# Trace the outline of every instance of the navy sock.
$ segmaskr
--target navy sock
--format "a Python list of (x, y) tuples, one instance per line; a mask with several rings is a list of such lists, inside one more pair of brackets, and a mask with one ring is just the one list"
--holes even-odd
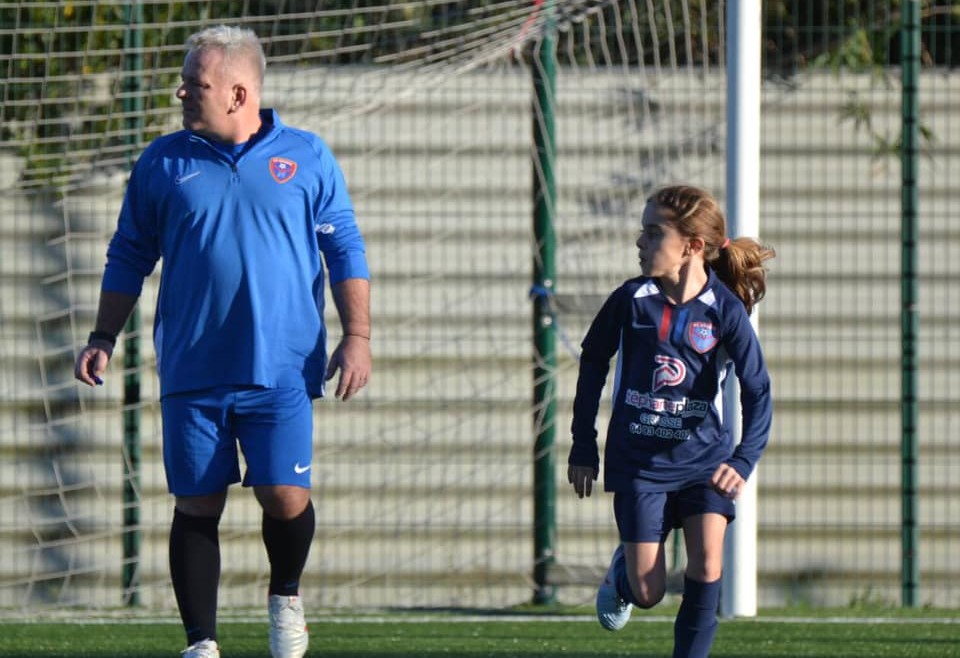
[(217, 599), (220, 573), (220, 552), (218, 531), (219, 517), (202, 517), (190, 516), (175, 509), (169, 540), (169, 563), (172, 583), (189, 646), (204, 639), (216, 640)]
[(622, 554), (620, 558), (616, 563), (614, 567), (614, 583), (618, 593), (622, 599), (636, 606), (639, 606), (628, 579), (625, 560)]
[(269, 594), (292, 596), (298, 594), (301, 575), (305, 566), (315, 529), (315, 514), (312, 501), (308, 501), (307, 508), (298, 516), (289, 520), (281, 520), (271, 517), (264, 513), (262, 519), (262, 533), (271, 568), (270, 574)]
[(720, 580), (707, 583), (695, 581), (685, 577), (683, 599), (675, 622), (674, 631), (675, 640), (674, 645), (673, 658), (707, 658), (718, 626), (717, 612), (720, 596)]

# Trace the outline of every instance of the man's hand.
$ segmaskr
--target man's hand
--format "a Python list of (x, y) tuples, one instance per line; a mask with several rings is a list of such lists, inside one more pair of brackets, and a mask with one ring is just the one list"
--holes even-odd
[(80, 381), (90, 386), (103, 385), (102, 379), (113, 351), (113, 347), (108, 341), (94, 340), (83, 349), (78, 356), (75, 365), (75, 378)]
[(331, 355), (326, 372), (326, 380), (331, 380), (340, 369), (340, 375), (337, 385), (335, 396), (345, 401), (349, 399), (368, 383), (372, 367), (372, 358), (369, 338), (350, 334), (345, 334)]

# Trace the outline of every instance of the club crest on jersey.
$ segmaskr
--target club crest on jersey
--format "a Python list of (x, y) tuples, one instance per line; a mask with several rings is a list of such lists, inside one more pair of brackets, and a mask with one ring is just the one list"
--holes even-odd
[(279, 157), (270, 158), (269, 167), (271, 175), (277, 183), (282, 184), (289, 182), (295, 176), (297, 169), (297, 163), (291, 160)]
[(686, 377), (686, 366), (684, 362), (675, 358), (663, 355), (654, 355), (654, 361), (659, 364), (653, 371), (652, 391), (656, 391), (662, 388), (670, 386), (676, 386), (682, 383)]
[(699, 353), (705, 353), (714, 348), (718, 341), (713, 324), (708, 322), (691, 322), (688, 328), (688, 339), (691, 346)]

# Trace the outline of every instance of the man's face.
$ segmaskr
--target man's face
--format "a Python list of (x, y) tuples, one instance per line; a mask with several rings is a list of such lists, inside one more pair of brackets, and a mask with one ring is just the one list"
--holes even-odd
[(184, 128), (221, 141), (229, 141), (232, 124), (230, 115), (234, 109), (235, 96), (232, 80), (228, 78), (223, 65), (224, 54), (215, 47), (189, 53), (185, 59), (181, 73), (182, 81), (176, 92), (176, 96), (181, 102)]

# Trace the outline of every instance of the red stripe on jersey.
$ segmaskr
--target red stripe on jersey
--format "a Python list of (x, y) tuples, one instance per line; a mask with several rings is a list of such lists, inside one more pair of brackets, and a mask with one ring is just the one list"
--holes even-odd
[(660, 321), (660, 325), (658, 329), (658, 337), (661, 342), (666, 342), (669, 336), (671, 322), (672, 310), (669, 305), (664, 305)]

